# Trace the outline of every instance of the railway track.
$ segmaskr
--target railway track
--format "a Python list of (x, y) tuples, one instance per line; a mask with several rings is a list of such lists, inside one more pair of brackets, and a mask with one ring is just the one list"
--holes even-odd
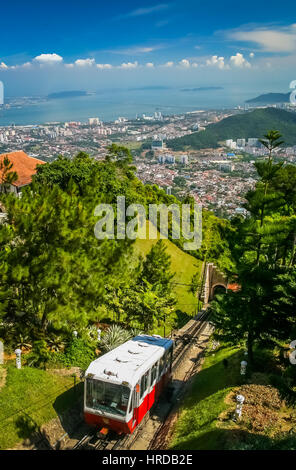
[[(96, 430), (92, 430), (76, 443), (72, 449), (73, 450), (116, 450), (123, 449), (128, 450), (138, 438), (139, 434), (143, 429), (149, 418), (153, 407), (148, 413), (132, 435), (125, 435), (119, 436), (115, 433), (110, 431), (106, 435), (102, 434)], [(172, 366), (173, 373), (178, 367), (189, 349), (196, 341), (206, 326), (209, 315), (208, 310), (203, 310), (199, 316), (191, 321), (176, 334), (172, 335), (175, 343)], [(174, 393), (172, 385), (168, 387), (168, 398)], [(173, 403), (169, 408), (166, 418), (168, 416), (174, 404)], [(163, 422), (160, 426), (160, 429), (163, 425)]]

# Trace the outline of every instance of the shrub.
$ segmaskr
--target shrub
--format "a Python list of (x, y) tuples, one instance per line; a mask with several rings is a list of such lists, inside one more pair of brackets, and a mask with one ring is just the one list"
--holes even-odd
[(79, 367), (82, 369), (86, 369), (90, 363), (96, 358), (94, 349), (90, 343), (81, 338), (73, 338), (65, 349), (64, 353), (55, 353), (55, 360), (58, 364), (59, 362), (67, 367), (71, 367), (74, 366)]

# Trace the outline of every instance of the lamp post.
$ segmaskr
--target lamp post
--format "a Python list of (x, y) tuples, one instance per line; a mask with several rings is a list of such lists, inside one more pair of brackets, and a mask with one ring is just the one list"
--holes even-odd
[(21, 369), (21, 353), (22, 353), (21, 349), (17, 349), (15, 350), (16, 358), (16, 367), (17, 369)]
[(75, 329), (73, 332), (74, 337), (77, 338), (78, 334), (78, 333)]

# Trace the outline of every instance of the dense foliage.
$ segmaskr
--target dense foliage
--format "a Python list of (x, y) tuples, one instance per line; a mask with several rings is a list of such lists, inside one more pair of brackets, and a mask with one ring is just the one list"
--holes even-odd
[[(148, 204), (182, 204), (173, 196), (168, 196), (156, 186), (143, 185), (135, 176), (135, 169), (131, 164), (132, 157), (128, 149), (112, 144), (105, 161), (96, 161), (81, 152), (72, 159), (61, 156), (55, 161), (38, 167), (37, 173), (31, 185), (23, 189), (21, 199), (11, 193), (1, 192), (0, 198), (7, 214), (7, 222), (0, 225), (0, 336), (11, 349), (17, 345), (25, 350), (31, 350), (31, 365), (45, 366), (50, 358), (46, 352), (69, 351), (73, 336), (73, 330), (78, 331), (79, 337), (85, 337), (87, 329), (99, 321), (116, 322), (125, 328), (136, 327), (146, 332), (167, 332), (176, 322), (176, 300), (173, 293), (171, 260), (162, 241), (153, 245), (146, 259), (134, 262), (133, 249), (134, 240), (125, 239), (99, 240), (94, 236), (94, 229), (97, 219), (94, 214), (95, 207), (101, 203), (109, 203), (114, 207), (116, 231), (117, 196), (125, 196), (127, 206), (132, 203), (140, 203), (148, 210)], [(227, 223), (205, 212), (203, 227), (204, 240), (202, 250), (189, 253), (201, 259), (218, 259), (227, 266), (229, 262), (226, 245), (223, 241), (223, 231)], [(173, 241), (182, 248), (184, 239)]]
[(267, 129), (278, 129), (284, 137), (286, 145), (296, 145), (296, 114), (280, 109), (270, 108), (264, 109), (257, 109), (253, 111), (228, 117), (217, 123), (208, 125), (205, 131), (196, 132), (190, 135), (174, 139), (167, 142), (168, 147), (176, 151), (185, 149), (189, 147), (193, 149), (213, 148), (217, 148), (221, 142), (231, 138), (235, 140), (239, 138), (245, 138), (256, 137), (264, 134)]
[(227, 235), (235, 268), (231, 273), (240, 286), (240, 291), (218, 296), (212, 306), (213, 314), (213, 320), (217, 328), (217, 336), (234, 343), (247, 341), (250, 362), (253, 358), (253, 348), (256, 343), (264, 341), (287, 341), (294, 339), (296, 322), (294, 307), (296, 292), (295, 248), (296, 240), (296, 228), (295, 167), (281, 163), (275, 164), (272, 155), (274, 150), (282, 144), (281, 135), (276, 131), (270, 131), (261, 142), (268, 150), (269, 154), (266, 160), (254, 164), (260, 178), (254, 190), (249, 191), (246, 196), (246, 206), (249, 215), (245, 218), (237, 218), (232, 221), (231, 229)]

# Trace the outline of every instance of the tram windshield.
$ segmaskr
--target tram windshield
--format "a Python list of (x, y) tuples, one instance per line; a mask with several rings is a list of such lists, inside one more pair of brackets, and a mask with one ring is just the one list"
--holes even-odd
[(93, 379), (86, 379), (86, 406), (93, 409), (112, 414), (115, 414), (123, 416), (126, 415), (131, 390), (127, 387), (122, 385), (105, 382)]

